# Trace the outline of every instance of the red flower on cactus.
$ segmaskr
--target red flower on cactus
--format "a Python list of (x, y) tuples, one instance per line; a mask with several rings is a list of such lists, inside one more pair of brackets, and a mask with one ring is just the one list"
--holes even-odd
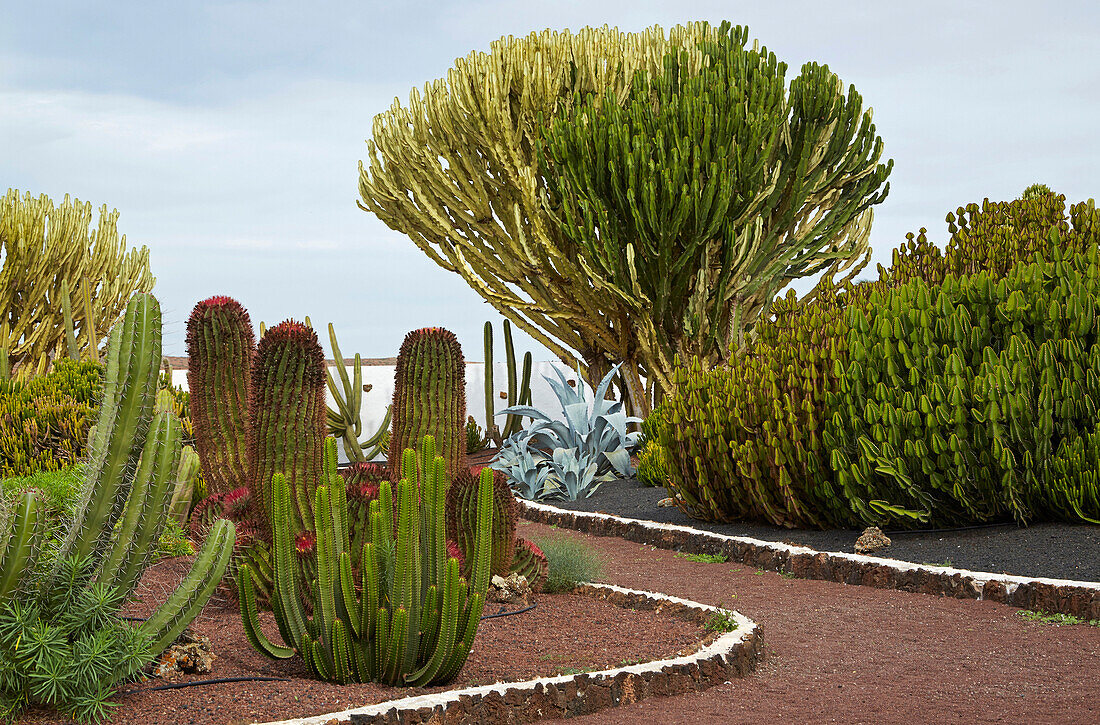
[(295, 538), (295, 547), (298, 555), (303, 558), (311, 555), (315, 552), (316, 544), (316, 535), (311, 531), (307, 530), (298, 533)]
[(464, 557), (458, 544), (452, 540), (446, 540), (448, 557), (456, 559), (459, 564), (459, 571), (463, 570), (465, 564)]

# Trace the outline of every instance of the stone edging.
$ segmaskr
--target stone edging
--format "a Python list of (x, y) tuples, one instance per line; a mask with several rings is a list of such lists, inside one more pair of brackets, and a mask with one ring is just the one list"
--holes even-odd
[(531, 521), (572, 529), (599, 536), (613, 536), (644, 544), (691, 553), (724, 554), (731, 560), (759, 568), (791, 574), (800, 578), (815, 579), (953, 597), (990, 600), (1025, 609), (1072, 615), (1084, 619), (1100, 619), (1100, 583), (1046, 578), (1035, 578), (923, 565), (891, 559), (839, 552), (820, 552), (810, 548), (737, 536), (724, 535), (672, 524), (659, 523), (596, 513), (570, 511), (517, 498), (521, 516)]
[(521, 682), (495, 684), (399, 699), (333, 713), (267, 723), (263, 725), (322, 725), (351, 722), (357, 725), (401, 725), (405, 723), (523, 723), (581, 715), (658, 696), (665, 696), (700, 691), (753, 672), (764, 651), (760, 626), (739, 613), (667, 595), (602, 584), (582, 584), (574, 591), (609, 601), (617, 606), (650, 609), (699, 622), (722, 610), (737, 623), (737, 628), (721, 635), (691, 655), (575, 675), (564, 675)]

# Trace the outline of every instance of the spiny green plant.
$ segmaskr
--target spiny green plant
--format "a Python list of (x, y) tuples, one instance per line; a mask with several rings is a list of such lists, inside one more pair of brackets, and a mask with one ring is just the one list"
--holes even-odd
[(446, 554), (445, 494), (448, 484), (446, 459), (435, 455), (434, 439), (425, 435), (418, 452), (406, 448), (402, 457), (402, 476), (394, 492), (389, 480), (381, 483), (378, 499), (370, 502), (371, 536), (362, 549), (360, 587), (354, 582), (344, 479), (336, 471), (335, 440), (326, 444), (325, 476), (315, 493), (317, 572), (314, 616), (307, 616), (296, 593), (301, 583), (292, 561), (290, 488), (284, 476), (276, 474), (272, 481), (275, 573), (273, 607), (284, 646), (271, 642), (259, 628), (250, 565), (242, 567), (241, 610), (246, 632), (255, 649), (272, 658), (287, 658), (299, 653), (313, 676), (340, 683), (376, 681), (394, 685), (423, 686), (451, 681), (468, 657), (483, 609), (489, 581), (492, 473), (483, 470), (478, 501), (478, 534), (471, 581), (461, 578), (459, 562)]
[(314, 330), (303, 323), (288, 319), (268, 330), (259, 343), (253, 362), (250, 387), (249, 416), (251, 423), (248, 446), (248, 484), (254, 506), (263, 505), (257, 514), (269, 523), (272, 504), (271, 483), (273, 475), (279, 472), (286, 477), (294, 497), (292, 525), (295, 533), (314, 529), (312, 506), (315, 486), (321, 481), (326, 418), (325, 359)]
[(248, 434), (251, 427), (249, 400), (252, 361), (255, 350), (254, 333), (248, 313), (235, 299), (224, 296), (213, 296), (196, 304), (187, 323), (188, 384), (190, 413), (193, 423), (196, 449), (201, 462), (207, 489), (206, 494), (223, 494), (248, 484)]
[[(465, 426), (466, 414), (465, 391), (465, 363), (460, 345), (454, 334), (444, 328), (424, 328), (407, 333), (401, 346), (396, 363), (390, 451), (400, 451), (414, 446), (426, 435), (431, 435), (437, 443), (439, 452), (447, 462), (449, 479), (453, 480), (465, 466)], [(390, 455), (389, 460), (391, 480), (398, 480), (402, 476), (400, 456)]]
[[(42, 546), (46, 532), (44, 500), (36, 490), (25, 491), (13, 502), (0, 497), (0, 605), (7, 613), (0, 617), (0, 635), (25, 647), (41, 647), (33, 660), (24, 659), (26, 650), (5, 656), (0, 687), (9, 706), (16, 710), (34, 702), (86, 717), (102, 717), (107, 696), (119, 680), (132, 676), (140, 664), (163, 651), (202, 609), (227, 567), (234, 533), (232, 523), (220, 522), (198, 555), (189, 574), (170, 597), (132, 635), (118, 628), (112, 616), (131, 593), (153, 557), (166, 521), (180, 450), (180, 426), (171, 410), (153, 411), (161, 346), (160, 309), (154, 297), (140, 293), (129, 300), (123, 321), (110, 332), (103, 396), (91, 438), (81, 492), (67, 532), (56, 548)], [(96, 654), (79, 649), (82, 642), (117, 652), (105, 674), (89, 669)], [(75, 676), (69, 669), (82, 668)]]
[[(478, 504), (481, 476), (466, 468), (451, 482), (446, 494), (447, 535), (449, 540), (455, 542), (466, 563), (462, 573), (468, 577), (476, 547)], [(516, 522), (518, 515), (515, 500), (506, 475), (502, 471), (491, 471), (492, 490), (493, 496), (491, 533), (492, 551), (491, 574), (506, 577), (512, 570), (516, 562)], [(541, 582), (528, 580), (536, 590)]]

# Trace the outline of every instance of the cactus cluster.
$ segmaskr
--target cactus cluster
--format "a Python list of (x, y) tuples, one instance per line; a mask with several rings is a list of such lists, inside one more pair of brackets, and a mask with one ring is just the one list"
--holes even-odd
[(312, 617), (303, 608), (296, 592), (301, 586), (293, 560), (291, 534), (292, 500), (287, 478), (277, 474), (273, 480), (274, 577), (273, 608), (284, 645), (273, 644), (260, 629), (250, 566), (242, 568), (241, 609), (247, 635), (257, 650), (272, 658), (287, 658), (299, 654), (314, 677), (343, 683), (375, 681), (393, 685), (425, 686), (450, 681), (467, 659), (482, 612), (490, 576), (491, 472), (483, 472), (477, 502), (477, 532), (471, 579), (461, 578), (459, 561), (448, 556), (444, 510), (448, 463), (435, 453), (434, 442), (429, 435), (422, 440), (419, 453), (407, 448), (402, 457), (402, 476), (395, 488), (388, 480), (380, 484), (378, 498), (370, 503), (370, 539), (363, 544), (358, 582), (353, 572), (345, 480), (335, 471), (335, 441), (330, 439), (326, 447), (324, 480), (316, 488), (314, 508), (317, 522), (315, 604)]
[[(112, 329), (101, 404), (90, 440), (83, 487), (68, 533), (49, 557), (43, 555), (44, 508), (37, 492), (24, 492), (13, 507), (0, 501), (0, 608), (6, 617), (18, 609), (26, 615), (14, 619), (30, 627), (53, 626), (40, 618), (56, 616), (71, 624), (71, 607), (57, 607), (61, 599), (74, 605), (91, 596), (106, 613), (115, 612), (137, 585), (154, 552), (168, 515), (181, 453), (179, 424), (171, 410), (154, 411), (161, 343), (160, 305), (150, 295), (137, 294), (128, 302), (123, 321)], [(220, 522), (206, 541), (189, 574), (167, 601), (136, 629), (135, 638), (145, 641), (139, 648), (123, 647), (133, 656), (116, 663), (93, 682), (92, 693), (60, 690), (59, 700), (93, 703), (99, 708), (115, 682), (132, 675), (141, 664), (164, 650), (198, 613), (209, 598), (228, 564), (234, 532), (232, 523)], [(7, 691), (22, 678), (40, 678), (43, 662), (76, 678), (78, 658), (63, 651), (92, 633), (80, 626), (56, 641), (57, 651), (45, 649), (28, 661), (17, 651), (20, 637), (15, 637), (15, 649), (0, 658), (8, 669), (0, 687)], [(59, 704), (16, 685), (15, 707), (37, 700), (49, 704)], [(106, 636), (124, 637), (121, 629)], [(4, 626), (5, 635), (15, 630)]]
[(669, 402), (671, 423), (658, 434), (670, 462), (670, 488), (689, 514), (710, 520), (759, 519), (786, 526), (942, 525), (1011, 519), (1098, 520), (1095, 480), (1088, 468), (1095, 445), (1096, 361), (1100, 358), (1094, 313), (1100, 293), (1096, 285), (1100, 219), (1092, 202), (1072, 206), (1065, 220), (1064, 197), (1042, 194), (1011, 202), (971, 205), (948, 217), (952, 239), (942, 254), (922, 235), (903, 244), (879, 280), (820, 291), (811, 302), (781, 301), (731, 367), (707, 371), (693, 363), (677, 372), (678, 391)]
[[(449, 480), (453, 480), (465, 466), (465, 451), (466, 443), (465, 364), (461, 347), (453, 333), (443, 328), (425, 328), (409, 332), (402, 343), (397, 359), (392, 410), (392, 427), (390, 451), (399, 451), (415, 446), (423, 436), (430, 435), (436, 440), (437, 449), (447, 462)], [(401, 477), (401, 462), (399, 456), (390, 455), (389, 460), (391, 481)]]

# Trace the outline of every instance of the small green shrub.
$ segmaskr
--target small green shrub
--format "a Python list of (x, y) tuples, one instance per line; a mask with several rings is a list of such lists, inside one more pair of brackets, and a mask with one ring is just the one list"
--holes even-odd
[(546, 582), (543, 590), (548, 593), (564, 592), (573, 589), (578, 583), (595, 581), (602, 574), (602, 563), (597, 551), (580, 539), (560, 535), (536, 540), (536, 544), (540, 547), (550, 564)]
[(724, 608), (723, 604), (719, 602), (717, 611), (712, 612), (704, 624), (704, 630), (710, 632), (731, 632), (736, 630), (739, 626), (733, 612)]
[(724, 554), (700, 554), (678, 553), (675, 558), (682, 558), (695, 563), (724, 563), (728, 562), (728, 556)]

